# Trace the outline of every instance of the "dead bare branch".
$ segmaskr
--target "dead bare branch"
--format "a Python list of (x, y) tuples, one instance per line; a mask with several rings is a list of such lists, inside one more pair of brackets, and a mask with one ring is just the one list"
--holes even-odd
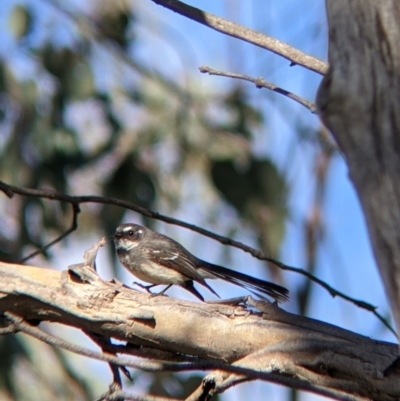
[(278, 93), (291, 99), (305, 107), (314, 114), (316, 111), (316, 105), (298, 96), (275, 85), (266, 81), (262, 78), (254, 78), (246, 75), (226, 72), (215, 70), (207, 66), (201, 66), (198, 70), (202, 73), (208, 73), (209, 75), (213, 75), (226, 77), (243, 80), (251, 82), (258, 88), (265, 88), (277, 93)]
[(188, 5), (178, 0), (151, 0), (151, 1), (212, 29), (227, 35), (247, 42), (272, 52), (290, 61), (292, 65), (299, 65), (324, 76), (328, 68), (327, 64), (316, 58), (308, 55), (278, 40), (232, 22), (216, 16), (194, 7)]

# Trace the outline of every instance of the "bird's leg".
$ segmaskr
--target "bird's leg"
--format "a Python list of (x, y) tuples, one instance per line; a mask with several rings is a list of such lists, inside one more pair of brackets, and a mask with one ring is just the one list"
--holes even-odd
[(158, 296), (164, 295), (165, 292), (171, 287), (172, 287), (172, 284), (169, 285), (161, 291), (157, 293), (151, 292), (150, 289), (160, 284), (156, 284), (144, 285), (138, 282), (132, 282), (132, 284), (137, 286), (143, 289), (153, 297)]
[(161, 291), (157, 293), (151, 293), (152, 298), (153, 297), (157, 296), (161, 296), (164, 295), (164, 294), (168, 289), (172, 287), (173, 284), (168, 284), (170, 285), (166, 285), (168, 286), (166, 287)]
[(132, 286), (133, 285), (137, 286), (143, 289), (147, 292), (151, 294), (154, 294), (149, 290), (153, 287), (157, 285), (156, 284), (146, 285), (144, 285), (138, 282), (132, 282)]

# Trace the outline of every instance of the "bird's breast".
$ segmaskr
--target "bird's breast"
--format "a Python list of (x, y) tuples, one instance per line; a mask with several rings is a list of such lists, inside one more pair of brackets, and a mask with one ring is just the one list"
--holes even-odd
[(121, 264), (132, 274), (139, 279), (151, 284), (182, 284), (189, 279), (179, 272), (173, 269), (157, 264), (146, 258), (142, 258), (139, 254), (133, 256), (132, 252), (125, 252), (119, 249), (117, 252)]

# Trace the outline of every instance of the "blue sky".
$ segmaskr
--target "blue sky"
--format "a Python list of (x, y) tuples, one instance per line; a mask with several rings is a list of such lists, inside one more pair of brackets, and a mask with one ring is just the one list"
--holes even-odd
[[(203, 64), (213, 68), (263, 78), (309, 100), (313, 100), (321, 77), (298, 66), (290, 67), (289, 62), (266, 51), (211, 30), (146, 0), (131, 1), (138, 13), (139, 21), (137, 31), (141, 38), (138, 51), (142, 61), (159, 69), (172, 78), (186, 74), (204, 87), (224, 91), (230, 84), (229, 79), (200, 74), (197, 69)], [(386, 314), (388, 309), (382, 285), (372, 253), (360, 204), (349, 178), (343, 158), (337, 154), (331, 163), (327, 180), (327, 190), (323, 208), (325, 238), (319, 248), (316, 275), (347, 294), (378, 306), (380, 313)], [(245, 83), (254, 104), (260, 106), (268, 120), (268, 127), (255, 132), (257, 153), (269, 155), (287, 174), (292, 184), (290, 202), (293, 218), (289, 221), (281, 255), (282, 262), (298, 267), (304, 267), (304, 243), (302, 224), (309, 212), (315, 189), (313, 176), (315, 149), (306, 142), (298, 141), (294, 125), (302, 125), (311, 132), (320, 126), (319, 118), (304, 108), (277, 94), (255, 88)], [(194, 6), (262, 32), (287, 43), (311, 55), (325, 60), (327, 39), (324, 2), (317, 0), (302, 2), (295, 0), (268, 1), (250, 0), (199, 1), (189, 2)], [(396, 341), (373, 315), (337, 298), (333, 299), (326, 291), (314, 285), (309, 316), (378, 339)], [(177, 239), (185, 238), (185, 243), (196, 255), (212, 262), (221, 263), (221, 245), (179, 228), (162, 228)], [(2, 41), (0, 56), (10, 58), (21, 75), (32, 66), (25, 65), (14, 46), (7, 25), (10, 7), (18, 2), (0, 2), (0, 34)], [(240, 400), (250, 388), (261, 394), (282, 395), (286, 390), (268, 387), (264, 384), (249, 384), (228, 393), (223, 399)], [(71, 237), (68, 249), (57, 248), (54, 253), (65, 264), (76, 263), (86, 246)], [(233, 265), (238, 268), (244, 264), (250, 266), (256, 276), (262, 271), (259, 262), (238, 250), (232, 250)], [(37, 0), (34, 5), (41, 7), (44, 14), (41, 18), (47, 21), (63, 19), (51, 8)], [(293, 274), (284, 274), (290, 289), (294, 289), (304, 279)], [(225, 296), (239, 295), (240, 290), (221, 284), (216, 288)], [(245, 232), (239, 240), (254, 245)], [(292, 146), (296, 144), (288, 166), (286, 157)], [(198, 223), (193, 217), (183, 214), (177, 217)], [(121, 271), (121, 277), (129, 283), (132, 277)], [(185, 298), (184, 293), (178, 289), (170, 293)], [(292, 311), (297, 311), (293, 303), (283, 308)], [(105, 264), (109, 263), (105, 256), (100, 256)], [(139, 219), (132, 214), (126, 219)], [(17, 4), (31, 4), (28, 0)], [(304, 394), (305, 399), (316, 398)], [(169, 42), (164, 38), (177, 38)], [(109, 81), (104, 77), (104, 86)], [(64, 38), (61, 29), (60, 40)], [(104, 275), (110, 274), (105, 268)], [(68, 254), (70, 261), (64, 259)], [(72, 3), (81, 4), (76, 0)]]

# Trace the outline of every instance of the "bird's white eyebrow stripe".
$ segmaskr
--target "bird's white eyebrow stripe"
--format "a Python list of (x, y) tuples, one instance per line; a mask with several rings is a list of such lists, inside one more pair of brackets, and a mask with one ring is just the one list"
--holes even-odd
[(143, 232), (143, 230), (141, 229), (134, 230), (136, 229), (132, 226), (127, 226), (129, 227), (124, 227), (122, 231), (124, 233), (126, 233), (130, 231), (138, 232), (140, 234), (144, 233)]

